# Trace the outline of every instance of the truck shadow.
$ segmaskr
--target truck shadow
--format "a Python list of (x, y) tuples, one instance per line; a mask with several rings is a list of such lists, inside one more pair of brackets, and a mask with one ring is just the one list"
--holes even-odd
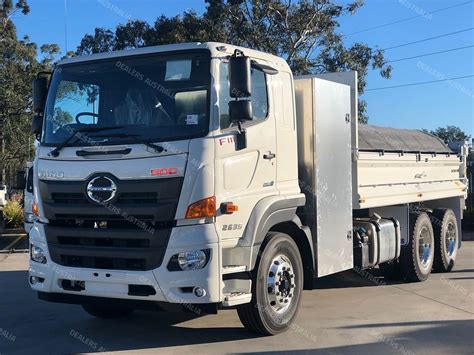
[[(266, 355), (269, 354), (286, 355), (295, 354), (299, 355), (306, 354), (403, 354), (412, 355), (420, 353), (441, 354), (451, 353), (452, 354), (472, 354), (472, 350), (473, 342), (471, 341), (474, 324), (472, 320), (446, 320), (442, 321), (429, 321), (398, 323), (370, 324), (358, 325), (346, 327), (342, 327), (342, 329), (351, 329), (363, 331), (369, 335), (369, 342), (353, 344), (339, 346), (298, 350), (251, 352), (241, 352), (236, 354)], [(385, 328), (398, 327), (402, 329), (410, 328), (410, 330), (403, 330), (394, 335)]]
[(349, 270), (312, 280), (314, 289), (326, 289), (345, 288), (364, 287), (381, 286), (391, 284), (398, 284), (405, 283), (405, 281), (391, 281), (384, 279), (377, 268), (372, 270), (362, 270), (358, 271), (354, 270)]

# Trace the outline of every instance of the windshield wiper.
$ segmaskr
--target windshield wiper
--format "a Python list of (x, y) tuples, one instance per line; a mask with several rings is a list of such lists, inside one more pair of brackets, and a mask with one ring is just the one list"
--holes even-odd
[(113, 133), (107, 134), (108, 133), (104, 134), (92, 135), (89, 137), (94, 138), (129, 138), (133, 141), (137, 143), (142, 144), (154, 150), (155, 152), (160, 153), (166, 150), (162, 146), (152, 143), (151, 143), (143, 139), (139, 138), (138, 139), (139, 135), (132, 134), (126, 133)]
[[(111, 126), (107, 127), (86, 127), (78, 129), (67, 138), (59, 145), (49, 153), (50, 156), (55, 157), (59, 156), (60, 150), (70, 143), (73, 138), (76, 137), (76, 133), (83, 133), (98, 132), (106, 130), (110, 130), (123, 128), (123, 126)], [(77, 137), (78, 138), (71, 143), (73, 144), (80, 140), (83, 137)]]

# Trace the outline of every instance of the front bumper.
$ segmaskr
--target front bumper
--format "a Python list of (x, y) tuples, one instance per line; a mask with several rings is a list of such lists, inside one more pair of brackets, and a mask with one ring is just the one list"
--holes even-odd
[[(51, 300), (58, 297), (52, 295), (73, 295), (82, 297), (69, 297), (70, 300), (76, 299), (78, 303), (83, 303), (83, 296), (110, 299), (161, 302), (180, 304), (205, 304), (218, 303), (222, 301), (221, 283), (222, 278), (220, 266), (220, 250), (217, 235), (213, 224), (206, 224), (178, 227), (174, 227), (171, 234), (162, 264), (156, 269), (144, 271), (115, 270), (69, 267), (52, 262), (46, 241), (44, 225), (36, 222), (30, 232), (30, 243), (40, 247), (46, 252), (47, 264), (41, 264), (30, 260), (29, 277), (31, 288), (41, 293), (43, 299), (47, 299), (46, 294), (51, 294)], [(197, 249), (211, 249), (209, 263), (203, 269), (190, 271), (168, 271), (167, 265), (171, 257), (178, 253)], [(130, 295), (130, 285), (140, 285), (153, 287), (157, 294), (146, 296)], [(83, 289), (76, 291), (63, 289), (63, 280), (69, 280), (83, 284)], [(204, 296), (198, 297), (191, 291), (196, 287), (200, 287), (206, 291)], [(33, 277), (43, 282), (31, 283)]]

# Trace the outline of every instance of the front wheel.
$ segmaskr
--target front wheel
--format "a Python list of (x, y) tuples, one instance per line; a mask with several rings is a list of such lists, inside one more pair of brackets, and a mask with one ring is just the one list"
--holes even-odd
[(84, 304), (82, 306), (86, 312), (96, 317), (101, 318), (108, 319), (119, 318), (126, 317), (135, 311), (131, 308), (117, 306), (113, 305), (101, 304)]
[(257, 260), (252, 279), (252, 299), (250, 303), (238, 306), (237, 311), (242, 324), (251, 331), (266, 335), (275, 335), (288, 329), (296, 316), (302, 296), (303, 280), (303, 269), (301, 257), (297, 246), (291, 237), (283, 233), (269, 232), (266, 237), (263, 247), (263, 252)]

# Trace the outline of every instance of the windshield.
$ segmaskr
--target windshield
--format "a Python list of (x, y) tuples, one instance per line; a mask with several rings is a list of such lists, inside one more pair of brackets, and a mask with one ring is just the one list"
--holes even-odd
[[(194, 51), (186, 54), (161, 55), (119, 58), (112, 60), (65, 65), (60, 67), (54, 72), (46, 106), (43, 143), (47, 145), (59, 145), (77, 130), (87, 127), (116, 127), (114, 136), (97, 139), (97, 144), (113, 144), (119, 142), (132, 141), (125, 136), (132, 135), (148, 141), (166, 141), (192, 138), (206, 135), (209, 128), (208, 114), (209, 110), (208, 99), (210, 88), (210, 56), (208, 51)], [(80, 139), (73, 145), (85, 145)]]

